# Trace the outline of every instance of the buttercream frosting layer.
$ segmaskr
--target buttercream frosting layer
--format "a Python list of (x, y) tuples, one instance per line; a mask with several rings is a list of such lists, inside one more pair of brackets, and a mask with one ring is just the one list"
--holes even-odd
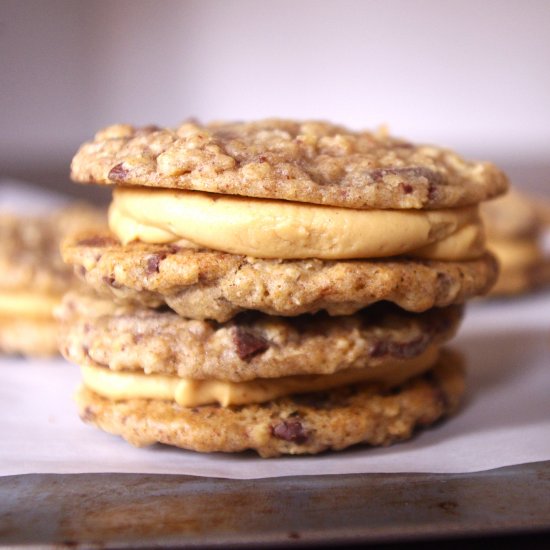
[(114, 191), (109, 218), (110, 228), (123, 244), (137, 240), (149, 243), (176, 243), (188, 247), (205, 248), (260, 258), (295, 259), (315, 258), (329, 260), (380, 258), (404, 255), (437, 260), (467, 260), (480, 257), (485, 249), (484, 235), (477, 206), (439, 210), (363, 210), (266, 199), (258, 199), (219, 195), (193, 191), (119, 188)]

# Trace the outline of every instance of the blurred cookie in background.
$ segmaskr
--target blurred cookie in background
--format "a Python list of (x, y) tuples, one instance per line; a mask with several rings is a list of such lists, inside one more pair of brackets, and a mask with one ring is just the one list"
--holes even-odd
[(508, 194), (483, 204), (481, 210), (487, 234), (487, 247), (496, 255), (500, 265), (500, 273), (497, 283), (490, 292), (489, 296), (512, 296), (528, 292), (550, 283), (550, 259), (544, 249), (543, 240), (544, 232), (548, 222), (542, 214), (548, 206), (535, 199), (512, 189)]
[(53, 316), (53, 310), (60, 302), (62, 295), (78, 283), (71, 270), (62, 262), (59, 252), (59, 244), (67, 233), (79, 228), (94, 228), (104, 223), (104, 214), (92, 207), (82, 204), (76, 204), (43, 216), (26, 216), (13, 213), (0, 213), (0, 353), (19, 354), (30, 356), (51, 356), (57, 353), (57, 326)]

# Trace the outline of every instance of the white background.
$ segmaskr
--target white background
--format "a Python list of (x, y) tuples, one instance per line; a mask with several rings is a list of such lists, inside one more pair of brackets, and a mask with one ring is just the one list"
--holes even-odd
[(311, 117), (329, 119), (359, 128), (388, 124), (393, 132), (413, 140), (438, 143), (452, 147), (467, 155), (495, 160), (511, 171), (516, 183), (543, 186), (550, 151), (550, 3), (546, 0), (274, 0), (120, 0), (116, 1), (32, 0), (0, 0), (0, 175), (18, 175), (36, 179), (38, 172), (66, 175), (70, 159), (78, 145), (102, 126), (115, 122), (175, 124), (187, 117), (244, 119), (268, 116)]

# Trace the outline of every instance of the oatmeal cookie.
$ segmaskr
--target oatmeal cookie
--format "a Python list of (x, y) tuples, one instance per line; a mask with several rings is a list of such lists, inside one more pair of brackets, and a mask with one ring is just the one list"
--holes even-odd
[(349, 315), (375, 302), (390, 301), (409, 311), (421, 312), (433, 307), (444, 307), (484, 293), (493, 285), (497, 275), (497, 264), (489, 253), (476, 260), (456, 262), (399, 258), (372, 260), (326, 261), (318, 260), (262, 260), (208, 250), (198, 250), (136, 242), (122, 245), (108, 233), (78, 234), (64, 242), (62, 253), (65, 261), (75, 266), (77, 272), (89, 286), (105, 296), (112, 296), (118, 303), (137, 304), (155, 308), (167, 305), (182, 316), (197, 319), (212, 319), (223, 323), (243, 310), (257, 310), (270, 315), (293, 316), (325, 310), (332, 315)]
[(224, 123), (205, 125), (186, 123), (175, 129), (152, 127), (138, 128), (128, 125), (111, 126), (97, 133), (94, 140), (83, 145), (72, 161), (71, 175), (75, 182), (132, 185), (195, 190), (254, 197), (278, 199), (354, 208), (405, 209), (458, 207), (477, 203), (504, 192), (507, 186), (507, 177), (491, 163), (466, 161), (452, 151), (428, 145), (415, 145), (383, 133), (358, 132), (324, 122), (269, 119), (250, 123)]
[(546, 258), (541, 258), (540, 260), (530, 265), (516, 267), (510, 266), (502, 268), (498, 280), (489, 293), (489, 297), (512, 297), (532, 292), (550, 285), (550, 259)]
[(105, 215), (89, 207), (79, 204), (43, 217), (28, 217), (5, 213), (0, 215), (0, 353), (46, 356), (57, 354), (56, 325), (53, 316), (53, 307), (60, 302), (62, 293), (71, 288), (76, 288), (82, 284), (74, 277), (72, 269), (63, 263), (59, 251), (60, 242), (66, 233), (85, 228), (98, 228), (105, 223)]
[(68, 288), (73, 278), (72, 269), (63, 263), (59, 251), (60, 242), (66, 235), (79, 229), (99, 228), (105, 224), (106, 214), (89, 207), (81, 205), (67, 208), (44, 217), (29, 217), (8, 213), (0, 213), (0, 290), (23, 289), (55, 294), (60, 294)]
[(487, 236), (487, 247), (496, 257), (499, 262), (500, 270), (498, 280), (490, 292), (490, 296), (508, 296), (524, 294), (550, 283), (550, 259), (544, 249), (543, 241), (544, 221), (540, 213), (536, 199), (512, 189), (508, 194), (483, 204), (480, 210), (485, 223)]
[(104, 398), (83, 386), (76, 395), (80, 418), (107, 432), (121, 436), (134, 445), (143, 446), (158, 442), (201, 452), (237, 452), (252, 449), (264, 458), (290, 454), (314, 454), (329, 450), (340, 450), (355, 444), (386, 445), (412, 437), (415, 428), (428, 426), (457, 408), (464, 390), (464, 373), (461, 360), (456, 354), (445, 352), (435, 367), (425, 374), (410, 380), (397, 389), (385, 390), (374, 384), (353, 385), (316, 394), (306, 394), (280, 398), (267, 403), (234, 407), (205, 406), (186, 408), (169, 401), (138, 399), (115, 401)]
[(48, 357), (58, 354), (57, 343), (57, 332), (58, 328), (53, 319), (12, 318), (8, 319), (0, 316), (0, 354), (19, 355), (39, 357)]
[(3, 214), (0, 218), (0, 288), (7, 290), (16, 289), (27, 289), (31, 288), (36, 291), (59, 294), (69, 285), (72, 278), (72, 270), (63, 263), (58, 251), (60, 236), (56, 224), (48, 218), (24, 218), (10, 214)]
[(510, 239), (524, 239), (536, 238), (541, 229), (542, 223), (535, 201), (513, 189), (503, 196), (493, 200), (483, 203), (480, 208), (480, 212), (485, 225), (487, 235), (489, 239), (495, 238)]
[(61, 320), (60, 349), (68, 360), (80, 365), (89, 363), (103, 365), (115, 370), (140, 370), (148, 374), (159, 373), (194, 379), (213, 379), (240, 382), (254, 379), (309, 374), (329, 374), (350, 368), (379, 367), (398, 359), (415, 358), (433, 345), (438, 345), (454, 336), (461, 319), (462, 307), (435, 308), (420, 314), (408, 313), (388, 303), (376, 304), (353, 315), (337, 318), (322, 313), (297, 317), (274, 317), (256, 313), (241, 314), (225, 324), (187, 319), (170, 312), (131, 306), (117, 306), (107, 300), (71, 293), (65, 297), (59, 312)]

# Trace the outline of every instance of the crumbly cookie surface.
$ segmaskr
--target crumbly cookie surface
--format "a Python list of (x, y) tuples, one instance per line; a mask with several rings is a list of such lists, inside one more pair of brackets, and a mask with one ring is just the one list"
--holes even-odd
[(52, 294), (61, 294), (69, 287), (73, 278), (72, 269), (63, 263), (59, 251), (60, 242), (66, 234), (82, 228), (99, 227), (105, 222), (105, 216), (93, 209), (82, 206), (77, 206), (64, 209), (49, 216), (39, 217), (28, 217), (5, 213), (0, 214), (0, 289), (9, 290), (30, 290)]
[(374, 305), (354, 315), (337, 318), (322, 313), (291, 318), (274, 317), (256, 313), (239, 315), (226, 324), (185, 319), (172, 312), (129, 306), (116, 306), (110, 301), (71, 293), (65, 297), (59, 312), (61, 318), (60, 349), (67, 359), (79, 365), (91, 363), (107, 366), (114, 370), (133, 370), (174, 375), (185, 378), (229, 380), (234, 382), (303, 374), (328, 374), (351, 368), (380, 367), (395, 360), (417, 357), (433, 344), (438, 345), (455, 335), (463, 308), (456, 306), (440, 309), (435, 308), (421, 314), (408, 313), (388, 303)]
[(86, 283), (104, 296), (112, 296), (118, 303), (132, 303), (152, 307), (168, 306), (184, 317), (225, 322), (241, 311), (256, 310), (272, 315), (293, 316), (325, 310), (332, 315), (349, 315), (373, 303), (384, 300), (392, 302), (409, 311), (424, 311), (433, 307), (444, 307), (487, 292), (497, 278), (497, 264), (489, 253), (474, 261), (452, 262), (408, 259), (332, 261), (310, 260), (263, 260), (206, 250), (196, 250), (135, 242), (123, 245), (107, 233), (99, 234), (79, 234), (64, 242), (62, 253), (65, 261), (75, 266), (78, 274), (85, 279)]
[(57, 230), (54, 223), (47, 219), (26, 219), (7, 214), (0, 216), (0, 288), (7, 289), (30, 289), (55, 294), (61, 293), (68, 285), (72, 277), (71, 271), (62, 261), (58, 251), (59, 241)]
[(205, 125), (186, 123), (175, 129), (163, 129), (156, 127), (135, 128), (128, 125), (115, 125), (98, 132), (93, 141), (83, 144), (72, 161), (71, 174), (73, 179), (80, 182), (198, 190), (218, 193), (289, 200), (354, 208), (443, 208), (473, 204), (502, 193), (507, 187), (507, 177), (491, 163), (466, 161), (453, 152), (433, 146), (419, 146), (388, 136), (384, 133), (355, 132), (343, 127), (316, 121), (302, 122), (270, 119), (249, 123), (224, 123)]
[(0, 354), (17, 355), (22, 355), (32, 357), (47, 357), (56, 355), (58, 353), (57, 340), (57, 334), (58, 328), (53, 319), (8, 319), (0, 317)]
[(107, 432), (121, 436), (134, 445), (143, 446), (158, 442), (201, 452), (238, 452), (253, 448), (261, 457), (273, 457), (286, 454), (314, 454), (329, 450), (340, 450), (355, 444), (386, 445), (412, 437), (415, 428), (428, 426), (457, 408), (464, 390), (464, 371), (457, 355), (446, 352), (435, 368), (392, 391), (385, 391), (374, 385), (356, 385), (318, 394), (298, 395), (279, 399), (265, 404), (226, 408), (215, 406), (185, 408), (168, 401), (136, 399), (115, 402), (104, 398), (82, 386), (77, 396), (79, 414), (84, 421), (93, 424)]

